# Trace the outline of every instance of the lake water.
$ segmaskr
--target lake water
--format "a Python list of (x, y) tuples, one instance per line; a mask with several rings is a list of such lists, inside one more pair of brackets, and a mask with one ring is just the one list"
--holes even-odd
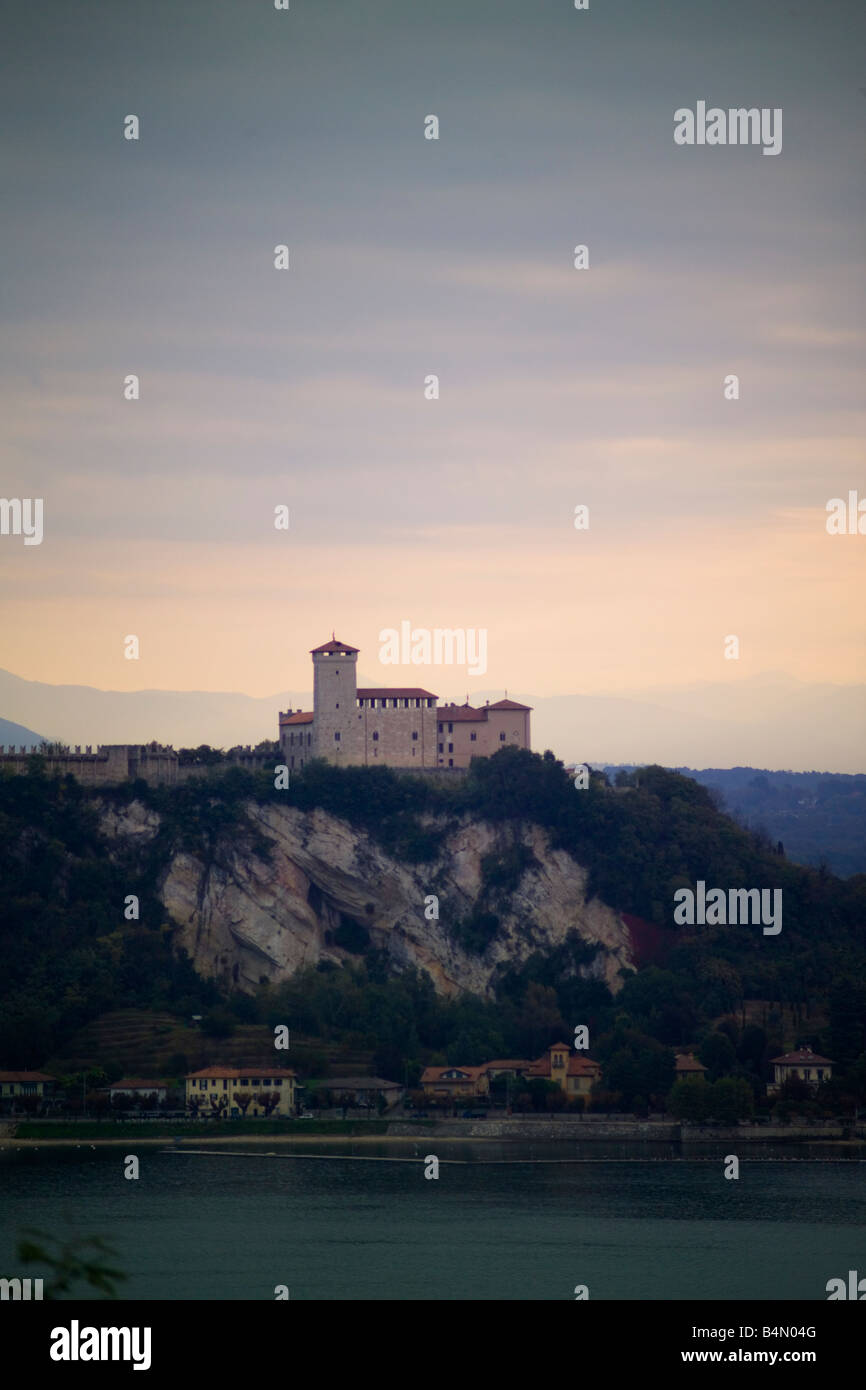
[[(273, 1299), (275, 1285), (288, 1285), (291, 1300), (370, 1299), (573, 1299), (575, 1285), (587, 1284), (591, 1299), (826, 1299), (825, 1282), (855, 1268), (866, 1274), (866, 1162), (789, 1161), (809, 1154), (827, 1160), (832, 1147), (777, 1150), (742, 1146), (739, 1180), (723, 1178), (724, 1147), (685, 1157), (671, 1146), (554, 1145), (526, 1147), (428, 1140), (320, 1148), (323, 1158), (309, 1157), (311, 1147), (196, 1153), (139, 1147), (140, 1179), (123, 1178), (123, 1156), (137, 1151), (133, 1140), (123, 1149), (14, 1151), (14, 1140), (0, 1156), (0, 1275), (40, 1273), (18, 1265), (14, 1242), (21, 1226), (34, 1226), (63, 1238), (99, 1234), (114, 1246), (117, 1265), (130, 1275), (120, 1297), (142, 1299)], [(432, 1152), (441, 1160), (439, 1179), (425, 1179), (423, 1157)], [(788, 1161), (768, 1161), (776, 1152)]]

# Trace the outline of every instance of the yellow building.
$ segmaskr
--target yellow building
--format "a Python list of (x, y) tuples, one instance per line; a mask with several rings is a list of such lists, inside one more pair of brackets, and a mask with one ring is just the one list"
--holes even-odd
[(0, 1111), (7, 1113), (15, 1113), (17, 1099), (23, 1097), (37, 1097), (41, 1106), (45, 1096), (45, 1086), (54, 1082), (55, 1077), (34, 1071), (0, 1071)]
[(229, 1118), (279, 1116), (292, 1116), (295, 1112), (296, 1073), (292, 1070), (280, 1068), (239, 1068), (214, 1065), (186, 1075), (186, 1109), (200, 1116)]
[(569, 1098), (579, 1095), (589, 1097), (593, 1086), (601, 1077), (601, 1066), (582, 1054), (575, 1054), (566, 1043), (552, 1045), (542, 1057), (530, 1065), (525, 1074), (528, 1079), (539, 1077), (557, 1083)]

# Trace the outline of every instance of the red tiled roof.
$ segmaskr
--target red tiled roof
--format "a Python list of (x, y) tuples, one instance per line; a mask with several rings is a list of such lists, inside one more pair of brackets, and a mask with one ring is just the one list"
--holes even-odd
[(696, 1059), (692, 1053), (687, 1054), (676, 1054), (675, 1059), (675, 1070), (678, 1072), (706, 1072), (707, 1068)]
[[(564, 1069), (567, 1076), (598, 1076), (601, 1070), (600, 1064), (587, 1057), (571, 1055)], [(549, 1053), (530, 1065), (527, 1072), (529, 1076), (538, 1076), (550, 1077), (553, 1073)]]
[(314, 712), (299, 712), (289, 715), (279, 714), (279, 724), (281, 728), (290, 725), (304, 724), (314, 722)]
[(489, 706), (490, 710), (528, 711), (533, 708), (509, 699), (503, 699)]
[(425, 689), (413, 687), (398, 687), (394, 688), (358, 688), (356, 693), (358, 698), (362, 699), (377, 698), (381, 699), (390, 698), (439, 698), (436, 694)]
[(55, 1077), (35, 1071), (0, 1071), (0, 1082), (51, 1082), (55, 1080)]
[(771, 1065), (776, 1063), (783, 1064), (800, 1065), (813, 1063), (820, 1065), (833, 1065), (832, 1061), (807, 1049), (801, 1049), (796, 1051), (771, 1059)]
[[(421, 1077), (421, 1083), (430, 1083), (442, 1080), (447, 1072), (454, 1071), (459, 1071), (465, 1074), (465, 1080), (475, 1080), (486, 1069), (486, 1064), (478, 1066), (460, 1066), (456, 1065), (432, 1067), (425, 1068)], [(453, 1079), (457, 1080), (462, 1078), (445, 1078), (446, 1080)]]
[(311, 649), (311, 654), (317, 654), (324, 653), (331, 654), (344, 653), (348, 654), (355, 653), (359, 653), (359, 649), (347, 643), (341, 642), (333, 638), (328, 642), (314, 649)]
[(255, 1064), (257, 1065), (243, 1068), (214, 1065), (185, 1075), (187, 1080), (198, 1079), (233, 1079), (250, 1078), (254, 1076), (265, 1077), (295, 1077), (296, 1073), (292, 1069), (277, 1068), (267, 1065)]
[(446, 706), (439, 706), (437, 710), (437, 716), (440, 722), (446, 721), (465, 722), (487, 721), (487, 709), (477, 709), (465, 705), (452, 707)]

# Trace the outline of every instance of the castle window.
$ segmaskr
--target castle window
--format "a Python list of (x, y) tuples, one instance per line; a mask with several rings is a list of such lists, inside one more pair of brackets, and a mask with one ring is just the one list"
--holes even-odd
[(438, 725), (438, 732), (441, 734), (444, 730), (444, 726), (442, 722), (441, 721)]
[(410, 701), (407, 697), (403, 701), (403, 707), (405, 708), (409, 708), (410, 706)]
[(453, 767), (454, 763), (453, 762), (453, 758), (449, 758), (448, 765), (449, 767)]
[(291, 756), (290, 761), (290, 768), (294, 768), (295, 764), (295, 760), (294, 756)]
[(443, 753), (444, 749), (444, 745), (440, 742), (438, 745), (438, 751), (439, 753)]
[(506, 739), (506, 735), (503, 731), (499, 736), (499, 741), (504, 743)]
[(477, 735), (474, 731), (470, 735), (470, 741), (477, 741)]
[(451, 753), (454, 751), (453, 742), (449, 742), (448, 747), (448, 752)]
[(377, 742), (379, 739), (379, 734), (377, 730), (375, 733), (374, 731), (372, 737), (374, 742)]
[(449, 734), (454, 732), (453, 731), (453, 723), (449, 722), (448, 726), (448, 730)]
[(307, 742), (308, 746), (310, 745), (311, 741), (311, 734), (307, 734)]
[(334, 741), (338, 743), (341, 739), (341, 735), (339, 731), (336, 731), (334, 735)]
[(393, 708), (396, 708), (395, 709), (399, 707), (399, 699), (395, 698), (393, 700)]
[(339, 702), (338, 702), (335, 704), (335, 708), (338, 709), (339, 709)]
[[(418, 735), (417, 731), (413, 731), (412, 735), (412, 739), (413, 741), (417, 741), (418, 739)], [(414, 749), (413, 752), (414, 754)]]

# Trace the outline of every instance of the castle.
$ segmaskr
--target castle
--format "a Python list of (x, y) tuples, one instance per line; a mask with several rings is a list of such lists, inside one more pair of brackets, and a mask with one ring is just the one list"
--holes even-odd
[[(475, 756), (489, 756), (505, 745), (530, 748), (530, 707), (506, 698), (474, 709), (468, 703), (437, 705), (438, 695), (419, 687), (356, 688), (357, 648), (334, 639), (311, 651), (314, 669), (313, 711), (279, 712), (278, 733), (280, 756), (289, 769), (298, 770), (315, 757), (337, 765), (384, 765), (412, 769), (465, 769)], [(86, 785), (113, 785), (140, 778), (152, 785), (171, 785), (208, 774), (209, 766), (180, 762), (176, 749), (153, 742), (147, 745), (102, 745), (71, 750), (60, 745), (42, 745), (42, 762), (48, 774), (70, 774)], [(217, 758), (219, 763), (257, 770), (274, 767), (276, 746), (265, 742), (255, 748), (238, 746)], [(0, 747), (0, 772), (27, 774), (32, 754), (26, 748)]]
[(437, 705), (438, 695), (418, 687), (360, 688), (356, 687), (358, 648), (334, 638), (311, 651), (314, 671), (313, 711), (279, 712), (279, 741), (283, 759), (291, 771), (317, 757), (337, 765), (383, 765), (421, 769), (466, 768), (473, 756), (490, 756), (506, 744), (530, 748), (530, 708), (507, 698), (478, 708), (455, 704)]

